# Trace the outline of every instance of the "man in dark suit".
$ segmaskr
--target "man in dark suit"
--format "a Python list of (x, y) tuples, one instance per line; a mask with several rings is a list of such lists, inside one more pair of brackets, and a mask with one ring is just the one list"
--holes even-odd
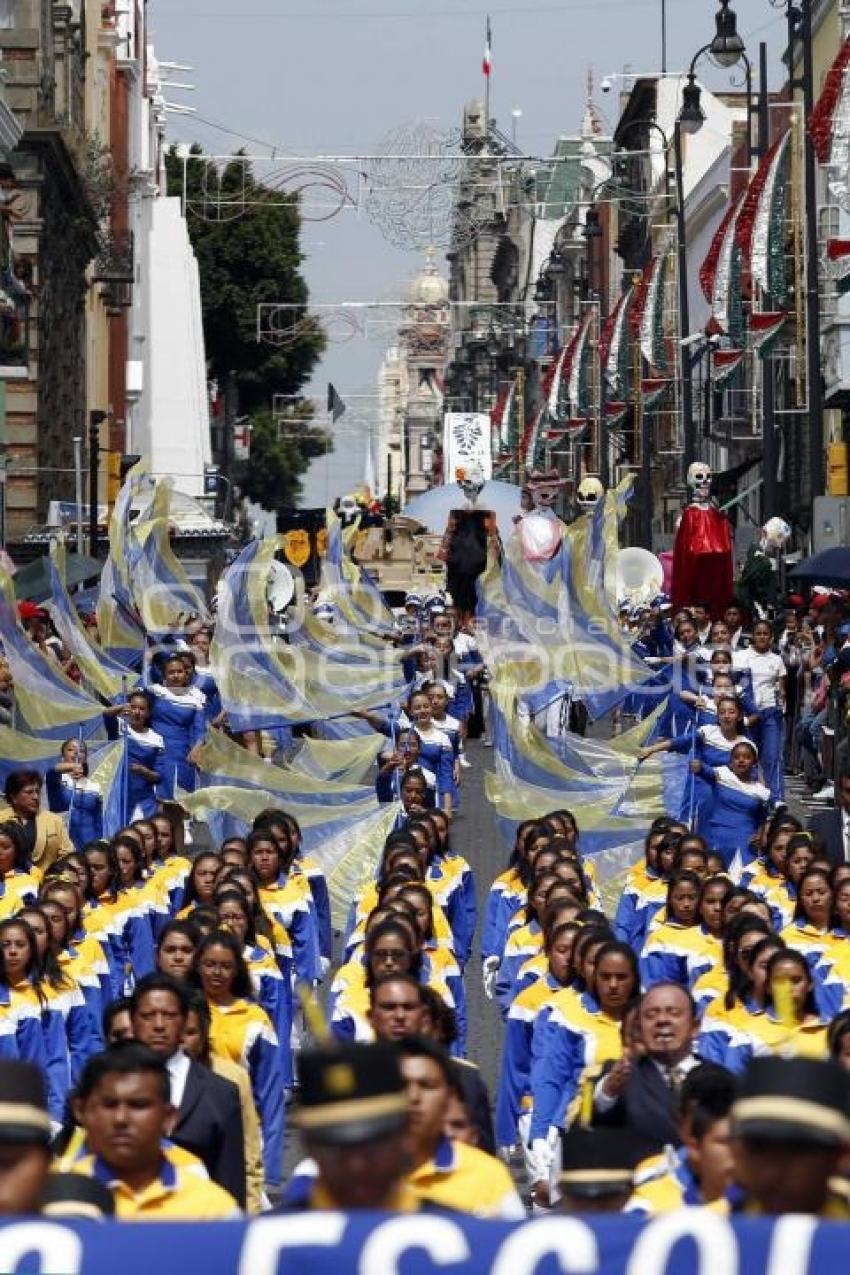
[(196, 1155), (203, 1162), (211, 1179), (230, 1192), (244, 1209), (246, 1198), (246, 1181), (243, 1127), (239, 1094), (235, 1085), (190, 1059), (182, 1049), (182, 1039), (188, 1014), (189, 1003), (185, 988), (170, 976), (154, 972), (139, 981), (131, 998), (131, 1018), (134, 1037), (149, 1047), (164, 1060), (170, 1076), (172, 1104), (178, 1112), (171, 1138), (175, 1143)]
[(644, 1054), (623, 1057), (598, 1081), (594, 1094), (593, 1125), (627, 1128), (660, 1150), (664, 1145), (680, 1143), (678, 1092), (685, 1077), (700, 1061), (692, 1049), (698, 1026), (694, 1002), (687, 989), (678, 984), (662, 983), (652, 988), (642, 996), (638, 1013), (639, 1033)]
[(838, 779), (836, 808), (830, 810), (820, 811), (812, 815), (808, 823), (809, 830), (823, 840), (828, 857), (833, 864), (841, 864), (850, 862), (850, 769), (844, 769)]

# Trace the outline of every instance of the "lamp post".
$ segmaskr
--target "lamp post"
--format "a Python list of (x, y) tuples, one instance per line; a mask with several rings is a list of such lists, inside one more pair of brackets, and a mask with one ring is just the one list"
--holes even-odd
[(99, 428), (102, 422), (107, 419), (108, 413), (101, 410), (91, 410), (89, 416), (89, 551), (92, 558), (97, 557), (98, 539), (98, 484), (99, 462)]
[[(672, 143), (674, 155), (676, 194), (674, 210), (676, 233), (678, 285), (678, 304), (680, 335), (688, 336), (690, 326), (687, 281), (687, 249), (683, 181), (682, 133), (694, 133), (702, 125), (704, 118), (698, 99), (694, 102), (693, 96), (686, 96), (688, 86), (685, 87), (681, 112), (675, 123)], [(687, 358), (682, 356), (680, 365), (685, 471), (694, 460), (695, 446), (692, 369)], [(669, 137), (657, 122), (652, 120), (635, 120), (627, 123), (620, 136), (637, 127), (655, 130), (662, 139), (666, 155), (672, 146)], [(669, 196), (669, 178), (665, 157), (665, 187)], [(651, 514), (651, 491), (647, 488), (647, 496)]]
[[(813, 140), (808, 129), (804, 127), (804, 181), (805, 203), (807, 372), (809, 423), (809, 471), (810, 489), (805, 495), (810, 499), (822, 492), (824, 485), (824, 409), (820, 362), (819, 257), (817, 210), (816, 163)], [(810, 119), (814, 104), (813, 36), (812, 29), (812, 0), (782, 0), (786, 7), (789, 40), (788, 61), (791, 74), (791, 93), (798, 89), (802, 92), (804, 121)], [(793, 72), (795, 38), (801, 42), (801, 74), (795, 78)]]
[[(728, 69), (740, 60), (745, 64), (748, 120), (748, 157), (762, 157), (769, 149), (769, 103), (767, 83), (767, 45), (762, 42), (759, 47), (759, 88), (757, 102), (752, 97), (752, 67), (746, 53), (743, 41), (737, 32), (735, 14), (729, 7), (729, 0), (721, 0), (721, 9), (716, 16), (717, 32), (714, 40), (694, 54), (689, 73), (689, 87), (693, 85), (692, 104), (699, 108), (699, 87), (695, 85), (694, 72), (698, 59), (708, 53)], [(762, 449), (763, 489), (762, 512), (763, 521), (779, 513), (780, 498), (778, 475), (779, 456), (775, 422), (775, 371), (773, 359), (769, 357), (762, 362)], [(757, 121), (756, 141), (753, 145), (751, 122), (754, 114)], [(772, 308), (773, 298), (764, 295), (763, 302), (768, 309)]]

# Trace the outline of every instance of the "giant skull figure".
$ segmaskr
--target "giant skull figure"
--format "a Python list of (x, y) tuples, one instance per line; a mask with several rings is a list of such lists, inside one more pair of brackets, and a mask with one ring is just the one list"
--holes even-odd
[(582, 479), (576, 491), (576, 505), (583, 513), (592, 512), (605, 496), (605, 490), (600, 480), (592, 475)]
[(720, 619), (733, 595), (733, 555), (732, 528), (726, 516), (718, 509), (711, 496), (712, 470), (706, 462), (697, 461), (689, 467), (686, 478), (689, 500), (680, 520), (675, 541), (672, 580), (672, 606), (674, 612), (695, 603), (707, 602), (713, 619)]
[(527, 476), (526, 487), (531, 495), (534, 507), (517, 521), (515, 533), (519, 541), (523, 557), (529, 562), (541, 562), (551, 560), (561, 546), (564, 528), (552, 507), (564, 483), (556, 469), (546, 471), (534, 470)]

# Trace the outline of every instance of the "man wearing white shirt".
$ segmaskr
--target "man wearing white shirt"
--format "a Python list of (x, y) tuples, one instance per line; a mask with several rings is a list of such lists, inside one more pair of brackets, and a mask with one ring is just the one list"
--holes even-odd
[(189, 1058), (182, 1048), (182, 1040), (188, 1017), (189, 1003), (185, 988), (168, 974), (154, 973), (139, 980), (131, 1000), (131, 1016), (134, 1038), (147, 1046), (165, 1062), (170, 1077), (171, 1103), (177, 1114), (171, 1137), (175, 1143), (196, 1155), (203, 1163), (211, 1179), (229, 1191), (244, 1209), (246, 1198), (246, 1182), (242, 1115), (238, 1090), (234, 1084)]

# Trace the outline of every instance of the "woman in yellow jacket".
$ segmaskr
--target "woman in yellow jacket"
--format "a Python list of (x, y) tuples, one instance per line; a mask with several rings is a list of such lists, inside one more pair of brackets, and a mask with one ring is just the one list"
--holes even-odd
[(243, 957), (241, 944), (230, 931), (216, 930), (207, 935), (200, 943), (195, 960), (195, 973), (209, 1007), (211, 1020), (210, 1041), (212, 1053), (242, 1066), (248, 1072), (263, 1134), (263, 1155), (266, 1180), (273, 1186), (279, 1184), (283, 1158), (284, 1111), (283, 1092), (284, 1088), (278, 1040), (269, 1016), (255, 1001), (251, 978)]
[(264, 1190), (264, 1178), (261, 1129), (248, 1075), (244, 1068), (225, 1057), (211, 1053), (210, 1046), (211, 1021), (208, 1006), (202, 994), (194, 989), (190, 991), (190, 1006), (182, 1043), (184, 1051), (193, 1060), (209, 1067), (214, 1072), (235, 1084), (239, 1093), (242, 1118), (246, 1175), (246, 1209), (249, 1214), (256, 1215), (269, 1206)]
[(0, 920), (12, 915), (26, 902), (33, 902), (38, 894), (40, 874), (30, 870), (23, 830), (20, 824), (13, 821), (0, 823)]
[(6, 805), (0, 809), (0, 821), (16, 822), (23, 830), (28, 861), (43, 874), (57, 858), (73, 852), (75, 848), (68, 832), (65, 821), (61, 815), (40, 808), (43, 779), (37, 770), (22, 770), (10, 772), (6, 780), (4, 792)]
[(773, 953), (767, 964), (767, 993), (765, 1011), (762, 1015), (750, 1015), (748, 1023), (737, 1022), (723, 1064), (738, 1075), (743, 1072), (753, 1057), (767, 1055), (824, 1058), (828, 1055), (827, 1033), (829, 1024), (817, 1013), (813, 992), (813, 980), (805, 955), (787, 948)]

